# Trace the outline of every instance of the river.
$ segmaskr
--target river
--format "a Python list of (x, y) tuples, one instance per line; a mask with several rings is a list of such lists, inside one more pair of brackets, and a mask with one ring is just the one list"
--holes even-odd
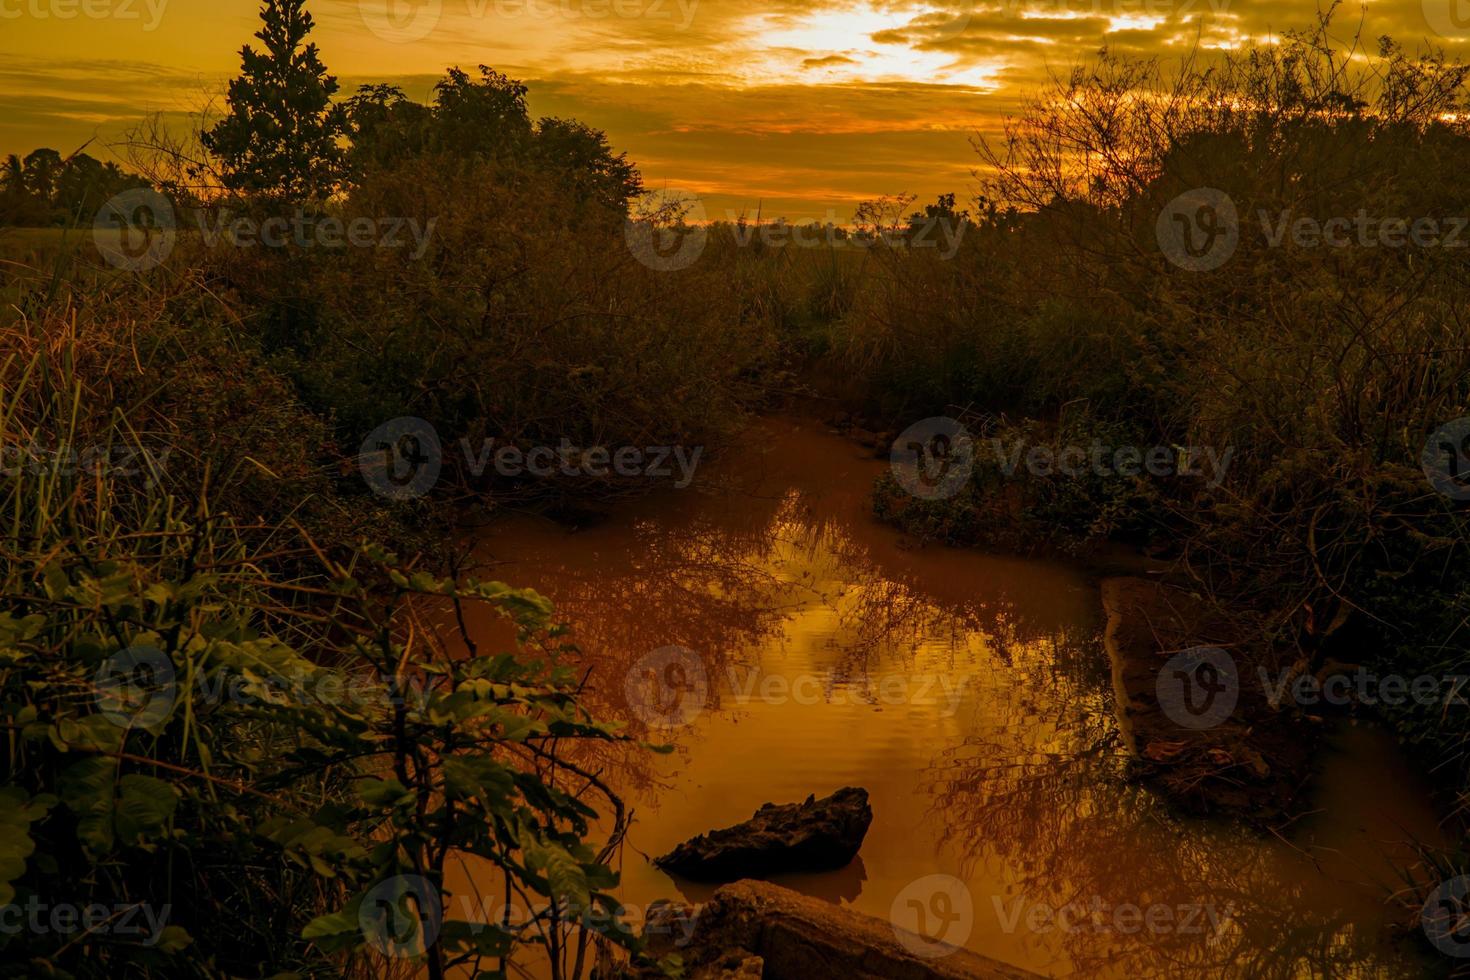
[[(779, 877), (781, 883), (1048, 976), (1413, 976), (1427, 969), (1401, 923), (1413, 921), (1389, 899), (1413, 855), (1412, 840), (1439, 840), (1429, 796), (1390, 738), (1373, 727), (1344, 725), (1329, 737), (1307, 813), (1272, 835), (1213, 821), (1176, 819), (1154, 795), (1123, 778), (1126, 755), (1116, 719), (1096, 581), (1070, 565), (919, 545), (870, 516), (869, 489), (886, 464), (813, 421), (777, 417), (755, 423), (738, 448), (702, 465), (694, 483), (621, 504), (606, 521), (575, 533), (532, 515), (499, 520), (478, 534), (477, 553), (497, 578), (545, 593), (575, 633), (598, 711), (635, 720), (637, 734), (676, 746), (672, 753), (624, 752), (603, 762), (636, 818), (622, 854), (620, 895), (634, 914), (656, 898), (703, 900), (712, 889), (672, 879), (646, 860), (695, 834), (746, 819), (764, 802), (792, 802), (850, 785), (868, 789), (875, 817), (858, 859), (840, 872)], [(673, 714), (651, 713), (641, 685), (670, 656), (690, 658), (705, 687)]]

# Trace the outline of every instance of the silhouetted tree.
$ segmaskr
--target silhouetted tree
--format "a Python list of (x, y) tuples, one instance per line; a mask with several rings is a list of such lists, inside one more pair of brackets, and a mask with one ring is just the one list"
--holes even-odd
[(425, 150), (432, 126), (432, 114), (429, 107), (409, 100), (400, 88), (386, 84), (364, 85), (344, 105), (351, 145), (348, 159), (350, 171), (356, 176), (373, 166), (387, 166), (420, 154)]
[(603, 132), (575, 120), (543, 117), (538, 124), (534, 147), (535, 162), (558, 177), (571, 190), (579, 202), (594, 202), (616, 211), (625, 211), (629, 201), (642, 193), (643, 185), (638, 169), (622, 154), (613, 153)]
[(341, 173), (343, 152), (338, 140), (344, 134), (345, 118), (342, 108), (331, 104), (339, 85), (321, 63), (315, 43), (303, 43), (315, 25), (302, 0), (268, 0), (260, 12), (264, 25), (256, 35), (267, 48), (263, 54), (246, 45), (242, 50), (242, 73), (228, 86), (229, 113), (200, 138), (206, 148), (221, 159), (225, 187), (293, 203), (329, 197)]
[(526, 104), (527, 89), (524, 84), (482, 64), (479, 80), (473, 80), (461, 69), (453, 67), (435, 89), (433, 149), (458, 155), (505, 161), (521, 158), (529, 144), (532, 127)]
[(483, 65), (478, 79), (455, 67), (435, 88), (435, 101), (431, 107), (410, 101), (399, 88), (388, 85), (363, 86), (344, 106), (351, 147), (348, 155), (352, 180), (360, 180), (372, 168), (387, 168), (429, 154), (453, 168), (455, 161), (496, 163), (499, 181), (510, 182), (547, 177), (568, 189), (575, 204), (594, 204), (624, 214), (630, 201), (642, 193), (641, 175), (625, 154), (614, 154), (603, 132), (575, 120), (546, 117), (533, 126), (526, 105), (526, 85)]

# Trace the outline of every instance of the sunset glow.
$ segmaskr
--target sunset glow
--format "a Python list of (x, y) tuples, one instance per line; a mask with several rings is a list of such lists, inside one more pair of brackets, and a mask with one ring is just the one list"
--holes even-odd
[[(1257, 0), (1061, 0), (1039, 3), (998, 0), (815, 2), (767, 0), (757, 7), (720, 0), (412, 0), (321, 0), (313, 5), (322, 57), (348, 95), (362, 83), (388, 81), (423, 99), (447, 67), (486, 64), (528, 82), (533, 112), (578, 117), (602, 129), (641, 166), (650, 186), (675, 186), (710, 195), (719, 208), (764, 206), (794, 219), (819, 217), (881, 194), (969, 193), (975, 162), (969, 141), (976, 130), (990, 132), (1049, 76), (1093, 55), (1101, 47), (1174, 59), (1191, 49), (1226, 50), (1301, 24), (1283, 21), (1278, 5)], [(114, 141), (146, 114), (162, 112), (176, 126), (222, 91), (256, 25), (254, 0), (137, 0), (108, 18), (51, 16), (47, 0), (4, 0), (0, 68), (6, 81), (0, 152), (22, 152), (53, 143), (67, 153), (92, 139), (94, 148)], [(1419, 2), (1396, 1), (1367, 8), (1362, 36), (1394, 35), (1412, 46), (1427, 38), (1456, 50), (1462, 39), (1434, 37)], [(1337, 18), (1354, 24), (1362, 12), (1357, 7)]]

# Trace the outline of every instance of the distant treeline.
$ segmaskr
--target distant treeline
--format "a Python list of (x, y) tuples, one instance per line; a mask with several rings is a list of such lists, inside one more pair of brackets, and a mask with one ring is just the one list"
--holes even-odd
[(88, 220), (105, 201), (126, 190), (148, 186), (148, 182), (138, 175), (126, 172), (114, 163), (100, 161), (85, 153), (75, 153), (65, 158), (56, 149), (39, 148), (22, 158), (14, 153), (7, 157), (0, 178), (0, 226), (41, 227), (65, 226)]

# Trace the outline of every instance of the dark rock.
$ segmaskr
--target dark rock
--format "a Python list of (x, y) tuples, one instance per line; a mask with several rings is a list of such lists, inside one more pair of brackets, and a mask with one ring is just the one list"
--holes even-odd
[(654, 861), (663, 870), (697, 881), (723, 882), (790, 871), (826, 871), (846, 866), (856, 856), (873, 817), (866, 789), (847, 787), (820, 801), (811, 796), (802, 804), (765, 804), (745, 823), (698, 836)]

